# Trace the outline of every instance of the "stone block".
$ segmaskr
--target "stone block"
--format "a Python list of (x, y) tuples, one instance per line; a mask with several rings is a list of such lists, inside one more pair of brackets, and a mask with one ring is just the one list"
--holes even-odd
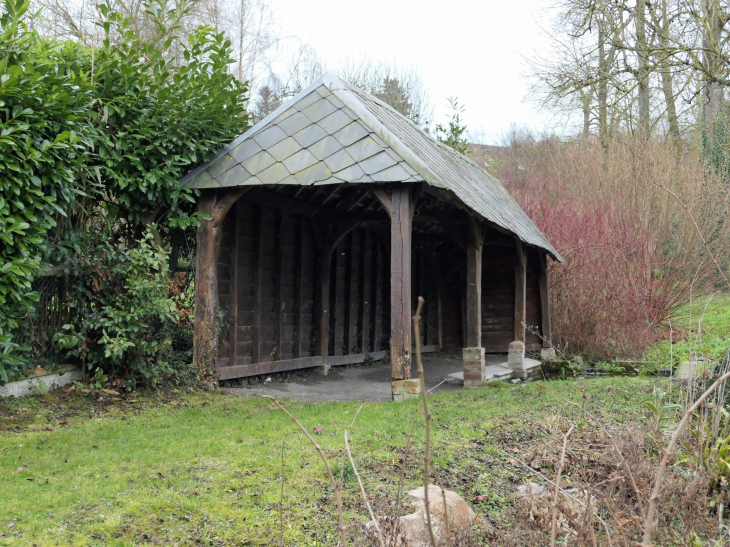
[(525, 346), (523, 342), (519, 341), (514, 341), (509, 344), (508, 353), (508, 365), (512, 372), (514, 378), (518, 378), (524, 380), (528, 378), (528, 371), (525, 362)]
[(554, 359), (556, 355), (555, 350), (554, 348), (550, 347), (548, 348), (541, 348), (541, 359), (546, 360)]
[(392, 381), (392, 394), (394, 402), (402, 402), (408, 399), (419, 397), (421, 393), (420, 379), (414, 378), (415, 379), (397, 380)]
[(485, 364), (485, 352), (484, 348), (478, 347), (463, 348), (462, 353), (464, 376), (464, 388), (470, 388), (481, 387), (484, 381), (486, 375)]

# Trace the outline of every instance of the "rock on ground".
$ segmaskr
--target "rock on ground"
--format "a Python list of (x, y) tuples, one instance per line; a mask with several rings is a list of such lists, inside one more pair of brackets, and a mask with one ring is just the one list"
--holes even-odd
[[(469, 531), (473, 525), (482, 524), (476, 514), (463, 498), (453, 491), (447, 490), (442, 491), (440, 487), (433, 485), (429, 485), (428, 492), (428, 506), (430, 510), (433, 531), (439, 547), (446, 545), (446, 517), (448, 513), (448, 528), (452, 536), (462, 534)], [(385, 529), (384, 535), (387, 545), (395, 544), (399, 547), (431, 547), (426, 512), (425, 489), (422, 487), (408, 492), (408, 497), (413, 509), (417, 510), (413, 513), (400, 517), (395, 530), (388, 530), (385, 519), (378, 519), (381, 529)], [(375, 537), (375, 523), (371, 522), (366, 525), (366, 530), (371, 537)], [(392, 538), (393, 533), (398, 534), (399, 539), (393, 543)]]

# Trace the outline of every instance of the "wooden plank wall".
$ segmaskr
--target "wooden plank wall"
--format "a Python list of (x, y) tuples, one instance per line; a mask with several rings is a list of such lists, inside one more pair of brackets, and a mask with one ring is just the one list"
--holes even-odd
[[(323, 358), (315, 356), (314, 284), (315, 248), (307, 220), (299, 215), (244, 200), (239, 200), (224, 221), (218, 266), (219, 304), (224, 317), (220, 334), (221, 378), (229, 378), (320, 365)], [(374, 358), (382, 358), (389, 347), (390, 329), (389, 285), (390, 281), (388, 251), (377, 232), (356, 228), (343, 239), (333, 252), (330, 276), (330, 345), (328, 354), (334, 365), (358, 361), (363, 354), (373, 354)], [(230, 327), (234, 322), (238, 325), (234, 333)]]
[(329, 356), (338, 356), (368, 354), (389, 349), (390, 329), (390, 322), (388, 301), (389, 295), (389, 258), (384, 253), (377, 233), (357, 227), (347, 235), (338, 245), (333, 252), (330, 283), (330, 337)]
[[(487, 353), (499, 353), (506, 352), (509, 344), (514, 338), (515, 280), (516, 252), (514, 248), (503, 245), (484, 245), (483, 252), (482, 288), (482, 345)], [(527, 292), (526, 313), (527, 325), (533, 327), (540, 325), (540, 304), (538, 271), (539, 266), (538, 257), (534, 251), (529, 251), (527, 263)], [(528, 331), (526, 335), (526, 346), (528, 350), (538, 350), (540, 341), (539, 336)]]

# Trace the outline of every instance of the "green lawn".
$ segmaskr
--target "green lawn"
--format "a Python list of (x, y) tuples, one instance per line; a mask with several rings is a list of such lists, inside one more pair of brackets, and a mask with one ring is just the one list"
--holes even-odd
[[(335, 502), (321, 462), (296, 426), (267, 400), (259, 398), (240, 398), (218, 394), (186, 394), (99, 402), (94, 398), (58, 393), (34, 398), (0, 402), (0, 545), (278, 545), (282, 444), (285, 450), (284, 533), (285, 545), (335, 545)], [(490, 494), (490, 501), (475, 508), (492, 521), (511, 503), (513, 487), (529, 473), (499, 450), (517, 454), (539, 434), (530, 423), (549, 420), (559, 412), (582, 424), (578, 410), (563, 399), (579, 401), (611, 424), (641, 417), (655, 381), (623, 377), (495, 387), (439, 394), (431, 397), (435, 460), (448, 486), (469, 499), (477, 494)], [(399, 465), (415, 401), (402, 404), (376, 403), (364, 405), (351, 435), (356, 462), (378, 513), (395, 497)], [(334, 465), (342, 457), (343, 436), (360, 404), (283, 402), (311, 432), (315, 426), (325, 430), (316, 437)], [(344, 495), (347, 517), (353, 529), (366, 520), (355, 482), (347, 484)], [(412, 460), (407, 473), (407, 489), (418, 485), (421, 466)], [(416, 459), (422, 454), (423, 428), (421, 419), (414, 434)]]
[[(689, 359), (690, 350), (694, 355), (703, 356), (709, 365), (713, 366), (725, 356), (730, 348), (730, 294), (717, 294), (713, 296), (702, 296), (694, 299), (691, 305), (686, 305), (679, 309), (672, 320), (673, 340), (671, 351), (674, 366)], [(670, 358), (670, 351), (669, 332), (666, 339), (649, 350), (645, 356), (646, 361), (664, 367), (669, 366)]]

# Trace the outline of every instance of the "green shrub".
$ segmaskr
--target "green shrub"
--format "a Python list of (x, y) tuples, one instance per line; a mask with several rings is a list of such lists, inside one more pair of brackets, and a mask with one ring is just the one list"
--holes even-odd
[(56, 224), (54, 217), (65, 209), (82, 187), (77, 178), (80, 171), (85, 144), (79, 134), (82, 130), (85, 105), (90, 101), (90, 83), (83, 69), (87, 61), (87, 52), (74, 43), (58, 44), (44, 40), (26, 25), (25, 19), (29, 4), (21, 0), (6, 0), (0, 18), (0, 241), (0, 376), (0, 385), (19, 373), (24, 368), (13, 333), (23, 328), (23, 324), (38, 297), (31, 285), (39, 270), (47, 234)]
[(172, 330), (183, 317), (179, 307), (185, 295), (176, 291), (167, 269), (168, 257), (164, 250), (156, 245), (152, 234), (148, 231), (140, 241), (128, 246), (99, 234), (89, 237), (88, 246), (78, 258), (68, 263), (69, 298), (72, 308), (72, 323), (63, 326), (63, 332), (56, 334), (57, 345), (67, 351), (67, 356), (78, 360), (83, 365), (88, 377), (100, 372), (111, 378), (123, 378), (125, 386), (130, 389), (141, 383), (154, 385), (173, 371), (169, 361)]

